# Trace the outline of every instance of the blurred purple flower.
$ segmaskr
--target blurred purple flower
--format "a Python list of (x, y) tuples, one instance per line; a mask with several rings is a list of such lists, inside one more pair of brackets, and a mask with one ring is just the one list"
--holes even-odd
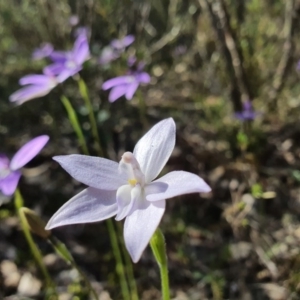
[(90, 35), (90, 31), (89, 27), (85, 26), (80, 26), (82, 27), (79, 27), (75, 30), (74, 35), (76, 38), (82, 35), (85, 36), (86, 36), (87, 40)]
[(151, 79), (149, 74), (143, 71), (144, 64), (140, 62), (137, 66), (136, 70), (130, 70), (127, 75), (116, 77), (106, 81), (102, 84), (102, 89), (105, 90), (111, 89), (109, 96), (109, 102), (113, 102), (120, 98), (123, 94), (127, 100), (131, 100), (134, 94), (141, 83), (149, 83)]
[(49, 43), (44, 43), (38, 48), (36, 48), (32, 54), (32, 59), (35, 60), (39, 60), (50, 56), (53, 51), (53, 45)]
[(87, 37), (85, 33), (81, 33), (77, 38), (74, 45), (73, 49), (70, 51), (53, 51), (50, 57), (54, 63), (44, 68), (44, 73), (48, 74), (57, 75), (57, 81), (61, 83), (70, 77), (78, 73), (82, 68), (84, 62), (89, 59), (90, 55), (89, 47)]
[(123, 51), (123, 50), (134, 42), (135, 38), (133, 35), (128, 35), (121, 39), (115, 39), (111, 41), (110, 45), (115, 49), (119, 51)]
[(111, 46), (108, 46), (104, 47), (101, 53), (99, 60), (99, 64), (104, 65), (108, 64), (112, 61), (113, 61), (118, 58), (119, 58), (120, 54), (113, 48)]
[(50, 92), (58, 83), (57, 79), (50, 73), (48, 74), (38, 74), (27, 75), (23, 77), (19, 80), (19, 84), (23, 86), (26, 85), (26, 86), (18, 90), (9, 97), (9, 100), (19, 105), (27, 101), (44, 96)]
[(173, 53), (175, 57), (178, 57), (184, 55), (187, 51), (187, 46), (185, 45), (180, 45), (176, 47), (175, 48)]
[(240, 112), (236, 112), (235, 115), (236, 118), (242, 121), (253, 120), (259, 115), (261, 114), (259, 112), (254, 111), (252, 106), (251, 101), (248, 100), (243, 103), (243, 110)]
[(297, 63), (296, 68), (297, 71), (300, 71), (300, 59)]
[(78, 25), (79, 21), (79, 17), (77, 15), (74, 15), (70, 16), (69, 20), (69, 24), (72, 26), (74, 26)]
[(12, 195), (15, 191), (17, 187), (19, 180), (21, 176), (21, 172), (19, 170), (35, 157), (39, 153), (49, 140), (49, 136), (43, 135), (35, 138), (28, 142), (20, 148), (10, 161), (6, 155), (0, 155), (0, 190), (4, 195), (8, 196)]

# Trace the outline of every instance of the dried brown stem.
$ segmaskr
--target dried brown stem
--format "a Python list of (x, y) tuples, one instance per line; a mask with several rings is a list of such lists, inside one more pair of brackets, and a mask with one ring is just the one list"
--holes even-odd
[(273, 78), (273, 82), (271, 88), (269, 92), (269, 108), (274, 111), (277, 107), (277, 99), (279, 94), (282, 89), (284, 84), (284, 80), (287, 74), (289, 69), (294, 47), (293, 43), (294, 25), (296, 19), (295, 16), (295, 0), (286, 0), (285, 19), (283, 30), (283, 35), (285, 41), (283, 47), (283, 53), (280, 60)]
[(237, 42), (235, 36), (234, 32), (230, 24), (230, 20), (229, 15), (227, 11), (226, 6), (223, 0), (199, 0), (201, 6), (206, 7), (211, 19), (214, 28), (218, 36), (218, 42), (222, 52), (226, 60), (229, 75), (231, 76), (232, 99), (234, 107), (237, 110), (241, 108), (241, 100), (251, 99), (251, 93), (248, 85), (245, 71), (243, 67), (243, 58)]

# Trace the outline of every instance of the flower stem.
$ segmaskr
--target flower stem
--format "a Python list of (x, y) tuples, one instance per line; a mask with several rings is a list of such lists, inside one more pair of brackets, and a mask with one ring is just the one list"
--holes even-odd
[[(130, 299), (128, 286), (126, 278), (122, 259), (117, 239), (117, 235), (115, 229), (111, 220), (106, 220), (106, 224), (108, 231), (109, 236), (113, 250), (113, 252), (116, 262), (116, 271), (120, 279), (120, 283), (123, 296), (124, 299)], [(72, 108), (71, 104), (66, 97), (62, 96), (61, 99), (68, 113), (68, 117), (71, 124), (73, 128), (77, 135), (78, 141), (81, 145), (86, 145), (82, 147), (82, 149), (84, 154), (89, 156), (89, 152), (85, 142), (83, 134), (77, 118), (75, 112), (73, 113), (74, 109)], [(96, 142), (98, 145), (98, 138)], [(98, 137), (98, 130), (97, 135)], [(74, 117), (75, 114), (75, 119)]]
[(36, 245), (33, 239), (24, 214), (20, 214), (20, 210), (23, 206), (23, 199), (21, 194), (18, 188), (15, 192), (15, 205), (16, 211), (19, 217), (22, 229), (26, 240), (28, 244), (34, 258), (42, 273), (45, 278), (47, 289), (47, 294), (49, 295), (49, 299), (57, 299), (57, 295), (55, 291), (55, 286), (44, 264), (42, 259), (42, 255), (40, 251)]
[(73, 257), (67, 248), (64, 243), (63, 243), (53, 235), (50, 235), (48, 239), (49, 243), (53, 246), (54, 250), (69, 264), (75, 269), (76, 269), (82, 278), (89, 290), (92, 294), (94, 299), (97, 300), (99, 299), (97, 293), (93, 288), (89, 280), (76, 263)]
[(88, 155), (88, 150), (84, 136), (80, 125), (79, 124), (78, 119), (76, 113), (69, 100), (66, 96), (62, 95), (60, 99), (66, 110), (68, 115), (68, 117), (72, 127), (76, 134), (80, 145), (84, 154)]
[(147, 128), (148, 126), (147, 117), (146, 112), (147, 114), (147, 109), (146, 104), (141, 91), (139, 90), (137, 90), (137, 93), (139, 104), (140, 120), (143, 125), (144, 128)]
[(118, 243), (117, 235), (114, 227), (113, 222), (111, 219), (107, 219), (106, 222), (112, 246), (113, 251), (116, 261), (116, 270), (120, 278), (121, 290), (122, 290), (123, 298), (126, 299), (130, 299), (130, 295), (128, 286), (127, 281), (125, 276), (125, 272), (122, 260), (120, 249)]
[(126, 272), (127, 270), (129, 284), (131, 293), (131, 299), (133, 300), (137, 300), (139, 299), (138, 294), (136, 283), (136, 282), (134, 278), (133, 266), (132, 265), (131, 259), (127, 251), (124, 243), (124, 239), (122, 237), (122, 232), (121, 223), (116, 223), (118, 235), (119, 237), (119, 242), (121, 246), (125, 262)]
[[(119, 276), (122, 293), (124, 299), (130, 299), (130, 294), (128, 285), (125, 274), (125, 271), (122, 259), (121, 253), (118, 242), (117, 234), (112, 220), (108, 219), (106, 223), (109, 234), (114, 256), (116, 261), (116, 271)], [(102, 147), (98, 131), (96, 120), (93, 111), (92, 103), (88, 94), (88, 90), (86, 85), (83, 79), (79, 77), (77, 80), (80, 93), (85, 103), (87, 109), (88, 109), (91, 128), (92, 133), (97, 145), (99, 156), (107, 158), (108, 156), (106, 150)], [(131, 283), (134, 281), (133, 272), (131, 274), (129, 270), (128, 276)], [(128, 255), (125, 249), (123, 249), (124, 255)], [(129, 261), (129, 262), (131, 266), (131, 262)], [(128, 267), (128, 261), (127, 264)]]
[(165, 240), (163, 235), (160, 229), (158, 228), (152, 237), (150, 241), (150, 245), (154, 256), (156, 260), (160, 270), (161, 281), (162, 297), (163, 300), (170, 300), (169, 284), (168, 269), (166, 250)]
[(101, 142), (99, 136), (97, 127), (97, 123), (94, 115), (93, 108), (91, 101), (89, 96), (87, 87), (83, 79), (79, 77), (79, 79), (77, 80), (80, 93), (85, 103), (85, 105), (88, 111), (91, 128), (92, 134), (96, 142), (98, 152), (100, 157), (103, 156), (101, 157), (107, 156), (101, 144)]

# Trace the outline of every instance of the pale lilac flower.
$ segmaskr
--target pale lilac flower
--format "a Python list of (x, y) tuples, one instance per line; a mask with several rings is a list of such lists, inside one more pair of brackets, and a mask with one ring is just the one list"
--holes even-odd
[(173, 53), (175, 57), (178, 57), (184, 55), (187, 51), (187, 46), (185, 45), (180, 45), (176, 47), (175, 48)]
[(10, 101), (15, 103), (19, 105), (27, 101), (47, 95), (58, 83), (57, 79), (53, 75), (49, 73), (50, 74), (42, 74), (36, 75), (38, 74), (27, 75), (23, 77), (19, 80), (19, 84), (26, 87), (24, 87), (12, 94), (9, 98)]
[(53, 74), (57, 76), (57, 81), (61, 83), (70, 77), (78, 73), (82, 68), (84, 62), (90, 58), (89, 46), (86, 34), (80, 34), (77, 38), (74, 45), (73, 49), (70, 51), (55, 51), (51, 54), (50, 58), (52, 59), (54, 63), (44, 68), (44, 73), (49, 74)]
[(116, 59), (120, 57), (120, 56), (119, 52), (115, 50), (115, 49), (109, 46), (105, 46), (107, 47), (104, 47), (101, 53), (99, 60), (99, 64), (104, 65), (108, 64)]
[(104, 82), (101, 89), (106, 90), (111, 89), (109, 96), (109, 102), (113, 102), (123, 96), (128, 100), (132, 99), (134, 94), (141, 83), (145, 83), (145, 84), (149, 83), (151, 79), (149, 73), (143, 72), (144, 64), (143, 62), (140, 62), (134, 70), (136, 59), (134, 58), (128, 58), (128, 64), (133, 68), (125, 75), (113, 78)]
[(78, 25), (79, 21), (79, 17), (77, 15), (74, 15), (70, 16), (69, 20), (69, 24), (74, 27), (74, 26)]
[(197, 175), (183, 171), (173, 171), (155, 180), (168, 160), (175, 146), (175, 124), (173, 119), (169, 118), (162, 121), (157, 124), (141, 138), (135, 147), (133, 153), (125, 151), (119, 164), (107, 159), (82, 155), (75, 155), (57, 156), (53, 158), (75, 179), (90, 186), (75, 196), (61, 207), (48, 222), (46, 229), (50, 229), (60, 226), (74, 224), (96, 222), (107, 219), (116, 215), (116, 220), (121, 220), (125, 218), (124, 229), (125, 245), (134, 262), (138, 261), (152, 236), (159, 224), (165, 210), (166, 199), (185, 194), (207, 192), (212, 189)]
[(30, 161), (39, 153), (49, 140), (49, 136), (43, 135), (35, 138), (28, 142), (20, 148), (10, 161), (5, 155), (0, 155), (0, 190), (4, 195), (8, 196), (12, 195), (15, 191), (17, 187), (21, 174), (20, 169), (24, 166)]
[(90, 37), (91, 32), (89, 27), (85, 26), (82, 26), (77, 28), (76, 29), (74, 33), (74, 35), (76, 38), (81, 35), (86, 36), (88, 40), (89, 35)]
[(123, 51), (123, 50), (134, 42), (135, 38), (133, 35), (128, 35), (121, 39), (115, 39), (111, 41), (110, 45), (115, 49), (119, 51)]
[(242, 121), (253, 120), (259, 115), (260, 115), (260, 112), (256, 112), (254, 111), (252, 106), (251, 101), (248, 100), (243, 103), (243, 110), (240, 112), (236, 112), (235, 115), (236, 118)]
[(53, 45), (49, 43), (43, 43), (40, 48), (36, 48), (32, 54), (32, 59), (35, 60), (39, 60), (50, 56), (54, 49), (53, 50)]

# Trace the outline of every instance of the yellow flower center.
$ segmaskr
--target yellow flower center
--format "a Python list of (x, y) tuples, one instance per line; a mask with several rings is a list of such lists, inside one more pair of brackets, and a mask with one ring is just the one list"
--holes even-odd
[(137, 180), (135, 179), (129, 179), (128, 182), (131, 186), (135, 186), (137, 184)]

